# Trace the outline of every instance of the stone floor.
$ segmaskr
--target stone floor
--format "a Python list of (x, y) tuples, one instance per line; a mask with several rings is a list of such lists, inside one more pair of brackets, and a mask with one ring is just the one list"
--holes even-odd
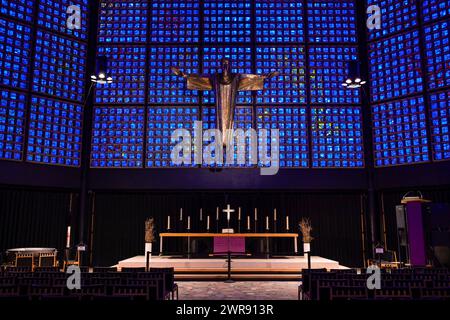
[(202, 281), (195, 282), (185, 281), (178, 281), (179, 291), (179, 299), (182, 300), (296, 300), (298, 295), (298, 290), (299, 282), (279, 281), (245, 281), (230, 283), (231, 284), (218, 281), (214, 282)]

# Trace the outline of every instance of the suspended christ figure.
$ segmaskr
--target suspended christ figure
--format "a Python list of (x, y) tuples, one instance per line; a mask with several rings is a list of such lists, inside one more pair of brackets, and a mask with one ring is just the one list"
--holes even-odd
[(228, 59), (224, 58), (221, 61), (221, 72), (208, 76), (202, 76), (194, 74), (186, 74), (175, 67), (170, 68), (175, 75), (185, 78), (187, 81), (187, 88), (190, 90), (203, 90), (201, 91), (213, 90), (215, 95), (216, 105), (216, 127), (222, 134), (222, 142), (225, 147), (227, 144), (227, 136), (225, 133), (231, 131), (225, 131), (233, 129), (234, 114), (237, 96), (237, 91), (250, 91), (263, 90), (265, 79), (269, 79), (279, 75), (279, 72), (272, 72), (263, 75), (247, 74), (232, 73), (230, 63)]

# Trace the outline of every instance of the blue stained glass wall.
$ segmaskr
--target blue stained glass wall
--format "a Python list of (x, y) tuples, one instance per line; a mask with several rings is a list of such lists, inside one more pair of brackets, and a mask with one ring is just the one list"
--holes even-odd
[(34, 0), (23, 0), (19, 1), (15, 0), (0, 0), (0, 13), (4, 15), (10, 16), (29, 23), (33, 22), (33, 14)]
[[(249, 47), (204, 47), (203, 64), (203, 74), (208, 75), (213, 74), (219, 71), (221, 59), (225, 57), (230, 59), (233, 73), (245, 73), (252, 74), (252, 49)], [(251, 91), (242, 91), (238, 93), (237, 104), (251, 103), (252, 101)], [(203, 91), (203, 103), (215, 103), (214, 95), (212, 91)]]
[(429, 22), (437, 19), (450, 16), (450, 0), (422, 0), (422, 15), (425, 22)]
[(188, 0), (172, 1), (172, 2), (165, 0), (151, 0), (151, 41), (158, 43), (191, 43), (199, 41), (199, 0)]
[(13, 160), (22, 160), (23, 143), (25, 126), (26, 100), (26, 95), (22, 93), (2, 89), (0, 97), (0, 159)]
[(431, 138), (433, 149), (433, 159), (437, 161), (450, 159), (450, 91), (448, 91), (435, 93), (430, 95), (430, 106), (431, 128)]
[[(309, 165), (308, 128), (307, 107), (289, 106), (268, 107), (257, 107), (257, 113), (256, 117), (258, 129), (267, 129), (269, 134), (267, 144), (270, 147), (270, 129), (279, 129), (279, 166), (282, 168), (289, 168), (296, 167), (307, 168)], [(267, 164), (259, 162), (263, 166)], [(268, 148), (270, 153), (270, 148)]]
[(359, 90), (355, 89), (349, 89), (342, 86), (348, 72), (347, 62), (358, 59), (356, 47), (320, 46), (309, 46), (309, 55), (310, 65), (309, 69), (310, 75), (310, 85), (311, 103), (351, 104), (360, 104), (360, 97)]
[(376, 102), (422, 92), (424, 86), (422, 77), (419, 38), (419, 31), (412, 31), (407, 33), (394, 36), (390, 38), (373, 42), (369, 44), (369, 65), (371, 92), (371, 101)]
[(256, 74), (267, 74), (273, 71), (281, 72), (279, 76), (268, 81), (263, 91), (258, 91), (257, 96), (257, 103), (302, 103), (306, 103), (306, 95), (305, 62), (306, 58), (304, 46), (288, 47), (256, 47)]
[(308, 38), (309, 42), (314, 43), (319, 43), (323, 42), (328, 43), (357, 43), (356, 20), (356, 3), (352, 0), (342, 0), (338, 1), (332, 0), (315, 0), (313, 1), (306, 1), (308, 18), (307, 22)]
[(99, 84), (95, 86), (95, 102), (107, 104), (140, 104), (145, 102), (145, 85), (146, 63), (146, 48), (143, 46), (129, 46), (125, 47), (121, 46), (98, 46), (98, 54), (106, 56), (108, 60), (108, 68), (110, 72), (114, 76), (112, 84), (103, 85)]
[(204, 0), (204, 42), (209, 43), (247, 43), (251, 42), (251, 26), (252, 20), (251, 3), (247, 1), (233, 0), (226, 1), (220, 0)]
[(427, 26), (424, 28), (425, 38), (426, 57), (428, 80), (428, 89), (435, 89), (450, 86), (450, 20), (448, 20)]
[(85, 70), (87, 45), (84, 43), (40, 30), (38, 30), (36, 42), (35, 57), (33, 76), (33, 91), (71, 100), (82, 102), (84, 91), (86, 68)]
[(369, 39), (376, 39), (408, 30), (412, 27), (418, 27), (418, 13), (416, 4), (416, 0), (367, 0), (367, 6), (376, 5), (380, 7), (381, 11), (381, 20), (382, 24), (380, 29), (373, 29), (368, 31)]
[(31, 42), (30, 33), (31, 35), (31, 28), (27, 26), (4, 19), (0, 17), (0, 82), (1, 84), (15, 88), (26, 89), (28, 85), (28, 77), (30, 60)]
[(375, 162), (376, 167), (417, 163), (429, 161), (428, 150), (428, 142), (426, 126), (426, 111), (423, 96), (418, 96), (400, 100), (378, 104), (372, 106), (373, 127)]
[(302, 1), (289, 1), (284, 0), (280, 1), (264, 0), (256, 0), (256, 11), (255, 15), (256, 25), (256, 41), (262, 43), (285, 43), (294, 42), (292, 43), (304, 42), (304, 7)]
[(122, 44), (131, 43), (145, 43), (147, 40), (147, 15), (148, 5), (147, 1), (127, 0), (123, 0), (119, 1), (115, 0), (100, 0), (98, 32), (98, 43), (118, 43)]
[[(89, 14), (88, 7), (88, 0), (40, 0), (39, 3), (38, 18), (37, 22), (39, 26), (43, 27), (62, 34), (70, 35), (82, 40), (86, 40), (88, 35), (87, 15)], [(68, 18), (75, 12), (67, 9), (72, 5), (77, 6), (80, 10), (81, 20), (80, 29), (75, 28), (73, 29), (67, 27)]]
[(336, 167), (334, 168), (348, 167), (353, 168), (364, 167), (363, 135), (362, 128), (362, 113), (360, 107), (312, 107), (311, 110), (312, 167), (318, 168), (323, 167)]
[(91, 167), (136, 168), (140, 168), (143, 166), (144, 142), (144, 131), (145, 111), (144, 107), (134, 106), (97, 106), (94, 110), (91, 153)]
[(194, 90), (188, 90), (186, 84), (186, 80), (180, 77), (174, 76), (171, 72), (171, 67), (177, 67), (184, 72), (188, 74), (199, 74), (199, 63), (198, 48), (194, 47), (150, 47), (149, 72), (149, 103), (175, 104), (184, 103), (198, 103), (198, 92)]
[[(178, 166), (171, 161), (171, 152), (175, 144), (171, 142), (171, 136), (173, 131), (177, 129), (187, 129), (190, 133), (193, 140), (195, 134), (193, 133), (194, 122), (199, 120), (199, 107), (186, 107), (182, 106), (172, 107), (167, 107), (151, 107), (148, 109), (147, 122), (147, 134), (146, 167), (173, 167)], [(194, 148), (192, 141), (191, 164), (184, 164), (179, 166), (190, 167), (194, 166), (194, 158), (193, 154)]]
[(82, 119), (83, 111), (81, 105), (36, 96), (32, 96), (29, 120), (29, 125), (27, 155), (27, 161), (57, 165), (76, 166), (80, 165), (82, 126)]

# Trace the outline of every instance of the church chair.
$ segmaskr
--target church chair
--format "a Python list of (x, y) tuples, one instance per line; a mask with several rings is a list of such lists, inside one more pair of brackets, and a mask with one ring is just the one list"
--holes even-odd
[(31, 268), (31, 270), (33, 270), (34, 264), (34, 259), (33, 254), (17, 253), (15, 257), (15, 261), (14, 266), (18, 268), (22, 267)]
[(161, 298), (165, 300), (166, 300), (166, 298), (170, 296), (171, 291), (166, 289), (166, 285), (165, 281), (166, 279), (164, 273), (158, 272), (141, 272), (143, 273), (138, 273), (136, 274), (138, 279), (143, 279), (156, 280), (158, 284), (158, 293)]
[(55, 267), (57, 266), (56, 253), (41, 253), (39, 254), (38, 263), (38, 267)]
[(31, 285), (29, 289), (29, 297), (31, 300), (35, 299), (40, 300), (54, 298), (62, 298), (66, 296), (66, 287), (52, 286), (45, 286)]
[(6, 298), (19, 298), (20, 296), (19, 286), (15, 285), (0, 285), (0, 297), (1, 299)]
[(420, 299), (430, 300), (450, 300), (450, 288), (448, 287), (446, 288), (432, 288), (434, 289), (424, 288), (421, 291)]
[(117, 272), (117, 267), (94, 267), (93, 269), (93, 273), (110, 273)]
[(0, 287), (3, 286), (9, 286), (16, 285), (16, 278), (14, 277), (0, 277)]
[(166, 290), (170, 292), (171, 294), (172, 300), (175, 300), (175, 295), (177, 301), (179, 296), (178, 291), (178, 286), (175, 282), (174, 275), (174, 269), (173, 267), (171, 268), (150, 268), (150, 272), (163, 272), (165, 276), (165, 280)]
[(58, 267), (54, 266), (36, 266), (34, 270), (35, 273), (45, 273), (54, 272), (58, 272), (61, 270)]
[(363, 287), (332, 287), (331, 290), (330, 300), (364, 300), (368, 298), (367, 288)]
[(148, 295), (149, 289), (145, 286), (141, 286), (119, 285), (115, 285), (117, 286), (113, 286), (112, 295), (112, 297), (117, 298), (125, 298), (131, 300), (142, 300), (140, 299), (148, 300)]
[(93, 300), (101, 298), (105, 298), (107, 295), (107, 293), (105, 285), (97, 284), (99, 285), (81, 285), (81, 288), (76, 290), (69, 290), (70, 295), (73, 296), (78, 297), (79, 300)]
[(374, 299), (377, 300), (412, 300), (412, 295), (411, 290), (408, 286), (408, 288), (388, 288), (376, 289), (374, 292)]

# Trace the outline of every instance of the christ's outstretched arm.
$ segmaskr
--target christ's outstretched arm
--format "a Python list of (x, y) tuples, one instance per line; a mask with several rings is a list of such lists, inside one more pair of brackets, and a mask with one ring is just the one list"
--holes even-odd
[(183, 72), (179, 69), (175, 67), (171, 68), (173, 74), (185, 78), (187, 81), (187, 88), (190, 90), (212, 90), (212, 85), (209, 77), (204, 77), (194, 74), (187, 74)]
[(271, 72), (267, 74), (260, 75), (250, 74), (240, 74), (240, 80), (238, 90), (241, 91), (249, 91), (262, 90), (264, 86), (264, 81), (265, 79), (269, 79), (275, 77), (279, 75), (279, 72), (275, 71), (276, 72)]

